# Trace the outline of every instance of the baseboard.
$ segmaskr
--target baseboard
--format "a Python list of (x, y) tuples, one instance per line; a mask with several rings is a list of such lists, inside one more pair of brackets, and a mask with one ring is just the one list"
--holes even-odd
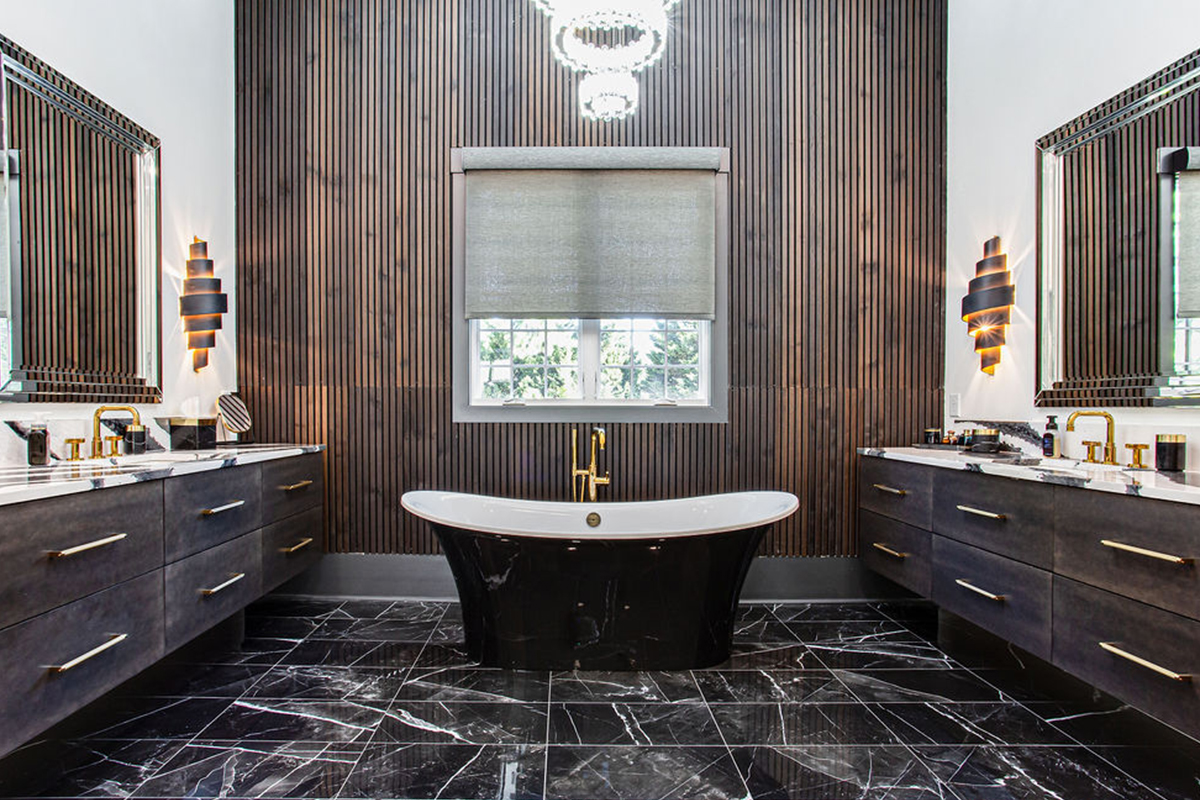
[[(457, 594), (449, 565), (442, 556), (349, 553), (328, 554), (317, 565), (278, 589), (278, 593), (335, 596), (401, 598), (432, 600), (457, 600)], [(911, 593), (865, 568), (859, 559), (842, 557), (808, 558), (757, 557), (752, 565), (741, 598), (743, 602), (846, 601), (914, 597)]]

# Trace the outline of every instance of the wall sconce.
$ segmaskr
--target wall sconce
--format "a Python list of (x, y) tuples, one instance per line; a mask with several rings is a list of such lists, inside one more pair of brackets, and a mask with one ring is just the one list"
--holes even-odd
[(207, 257), (207, 242), (195, 237), (193, 243), (189, 245), (189, 256), (180, 304), (180, 310), (187, 341), (187, 347), (192, 353), (193, 369), (198, 372), (208, 365), (208, 349), (216, 346), (216, 331), (222, 328), (222, 315), (227, 312), (227, 295), (221, 292), (221, 280), (214, 277), (213, 260)]
[(1006, 326), (1010, 324), (1012, 307), (1015, 300), (1015, 288), (1011, 282), (1011, 274), (1007, 266), (1007, 255), (1001, 252), (1001, 241), (998, 235), (984, 242), (984, 258), (976, 263), (976, 277), (969, 282), (968, 292), (962, 301), (962, 318), (968, 325), (968, 334), (975, 339), (974, 350), (980, 355), (980, 370), (989, 375), (994, 375), (996, 366), (1000, 361), (1001, 346), (1005, 343)]

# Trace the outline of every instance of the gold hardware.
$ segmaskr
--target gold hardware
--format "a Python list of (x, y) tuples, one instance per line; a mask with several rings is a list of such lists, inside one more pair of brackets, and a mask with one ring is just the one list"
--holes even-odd
[(988, 511), (964, 505), (956, 505), (956, 509), (966, 513), (991, 519), (1001, 521), (1006, 520), (1007, 515)]
[(314, 541), (313, 538), (308, 537), (304, 538), (294, 545), (282, 548), (279, 551), (285, 554), (292, 554), (308, 546)]
[(1134, 469), (1145, 469), (1146, 466), (1143, 460), (1144, 453), (1148, 450), (1149, 445), (1144, 443), (1137, 444), (1129, 443), (1124, 446), (1130, 450), (1131, 460), (1128, 466)]
[(595, 512), (591, 512), (585, 517), (586, 524), (590, 527), (595, 527), (599, 526), (601, 522), (601, 518), (599, 514)]
[[(1073, 412), (1068, 418), (1066, 425), (1066, 432), (1074, 432), (1076, 419), (1083, 416), (1096, 416), (1104, 418), (1106, 422), (1106, 440), (1103, 446), (1104, 450), (1103, 465), (1117, 465), (1115, 438), (1115, 424), (1112, 415), (1103, 411), (1082, 410)], [(1082, 443), (1089, 448), (1087, 462), (1096, 463), (1092, 445), (1101, 446), (1098, 442), (1086, 442)]]
[(280, 489), (286, 492), (290, 492), (307, 487), (313, 484), (313, 480), (306, 479), (290, 485), (281, 486)]
[(1178, 673), (1147, 660), (1120, 648), (1111, 642), (1098, 642), (1099, 646), (1106, 651), (1173, 680), (1181, 682), (1190, 682), (1192, 678), (1191, 674)]
[(896, 558), (903, 559), (908, 557), (909, 553), (900, 552), (893, 549), (880, 542), (874, 542), (871, 546), (887, 554)]
[(213, 508), (205, 509), (200, 512), (200, 516), (211, 516), (243, 506), (246, 501), (244, 500), (237, 500)]
[(120, 456), (120, 449), (123, 437), (119, 435), (112, 435), (103, 437), (109, 444), (108, 456), (112, 457)]
[(1119, 550), (1160, 560), (1179, 565), (1188, 565), (1193, 563), (1196, 559), (1189, 557), (1183, 557), (1171, 554), (1150, 550), (1116, 541), (1104, 539), (1100, 543), (1104, 546)]
[[(106, 405), (98, 408), (95, 412), (93, 418), (93, 427), (92, 458), (103, 458), (103, 442), (100, 429), (101, 417), (107, 412), (119, 411), (129, 413), (133, 418), (133, 425), (141, 425), (140, 415), (134, 407), (125, 405)], [(114, 450), (111, 455), (119, 454)], [(113, 437), (105, 437), (112, 441)], [(121, 437), (115, 437), (119, 441)]]
[(243, 579), (247, 573), (242, 573), (233, 573), (229, 579), (213, 587), (201, 589), (200, 594), (206, 597), (214, 595)]
[(877, 484), (872, 484), (873, 488), (883, 492), (903, 497), (907, 495), (907, 491), (905, 490), (892, 487), (875, 483)]
[(1086, 463), (1094, 464), (1099, 463), (1096, 453), (1096, 449), (1102, 446), (1102, 442), (1086, 440), (1081, 442), (1087, 449), (1087, 455), (1085, 459)]
[(80, 447), (87, 441), (83, 438), (66, 438), (65, 441), (70, 447), (70, 454), (67, 460), (70, 462), (77, 462), (82, 460), (80, 453)]
[(63, 673), (85, 662), (107, 650), (119, 644), (128, 638), (128, 634), (111, 634), (109, 640), (102, 644), (60, 665), (50, 666), (46, 668), (55, 673)]
[(959, 586), (986, 598), (998, 602), (1004, 602), (1006, 598), (1002, 595), (991, 593), (974, 585), (965, 579), (956, 579), (955, 582)]
[(610, 473), (606, 471), (603, 477), (599, 477), (597, 471), (597, 451), (606, 449), (606, 433), (604, 428), (595, 427), (591, 435), (591, 450), (589, 464), (587, 470), (578, 468), (578, 428), (572, 428), (572, 461), (571, 465), (572, 497), (573, 501), (583, 502), (585, 498), (593, 503), (597, 500), (597, 486), (605, 486), (611, 483)]
[(127, 537), (127, 533), (118, 533), (93, 541), (61, 550), (47, 551), (47, 555), (51, 558), (59, 558), (66, 557), (111, 544), (124, 539)]

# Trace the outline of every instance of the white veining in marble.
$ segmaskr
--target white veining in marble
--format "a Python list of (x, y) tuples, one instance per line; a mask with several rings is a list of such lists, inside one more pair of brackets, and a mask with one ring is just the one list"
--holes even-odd
[(226, 468), (319, 452), (325, 449), (324, 445), (263, 444), (194, 451), (168, 451), (74, 462), (57, 462), (45, 467), (14, 465), (0, 465), (0, 505), (5, 505)]
[(862, 455), (937, 467), (1127, 495), (1200, 505), (1200, 472), (1169, 473), (1090, 463), (1065, 458), (1047, 459), (1019, 455), (995, 457), (980, 456), (951, 451), (906, 447), (870, 448), (858, 448), (858, 453)]

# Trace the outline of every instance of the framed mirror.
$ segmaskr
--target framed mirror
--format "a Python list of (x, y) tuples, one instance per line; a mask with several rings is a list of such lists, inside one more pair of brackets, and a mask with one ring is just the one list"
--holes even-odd
[(1039, 166), (1038, 251), (1038, 406), (1119, 406), (1200, 404), (1200, 254), (1197, 250), (1200, 193), (1200, 49), (1046, 135), (1037, 142)]
[(0, 399), (28, 402), (160, 402), (160, 313), (160, 187), (158, 138), (13, 42), (0, 35), (0, 331)]

